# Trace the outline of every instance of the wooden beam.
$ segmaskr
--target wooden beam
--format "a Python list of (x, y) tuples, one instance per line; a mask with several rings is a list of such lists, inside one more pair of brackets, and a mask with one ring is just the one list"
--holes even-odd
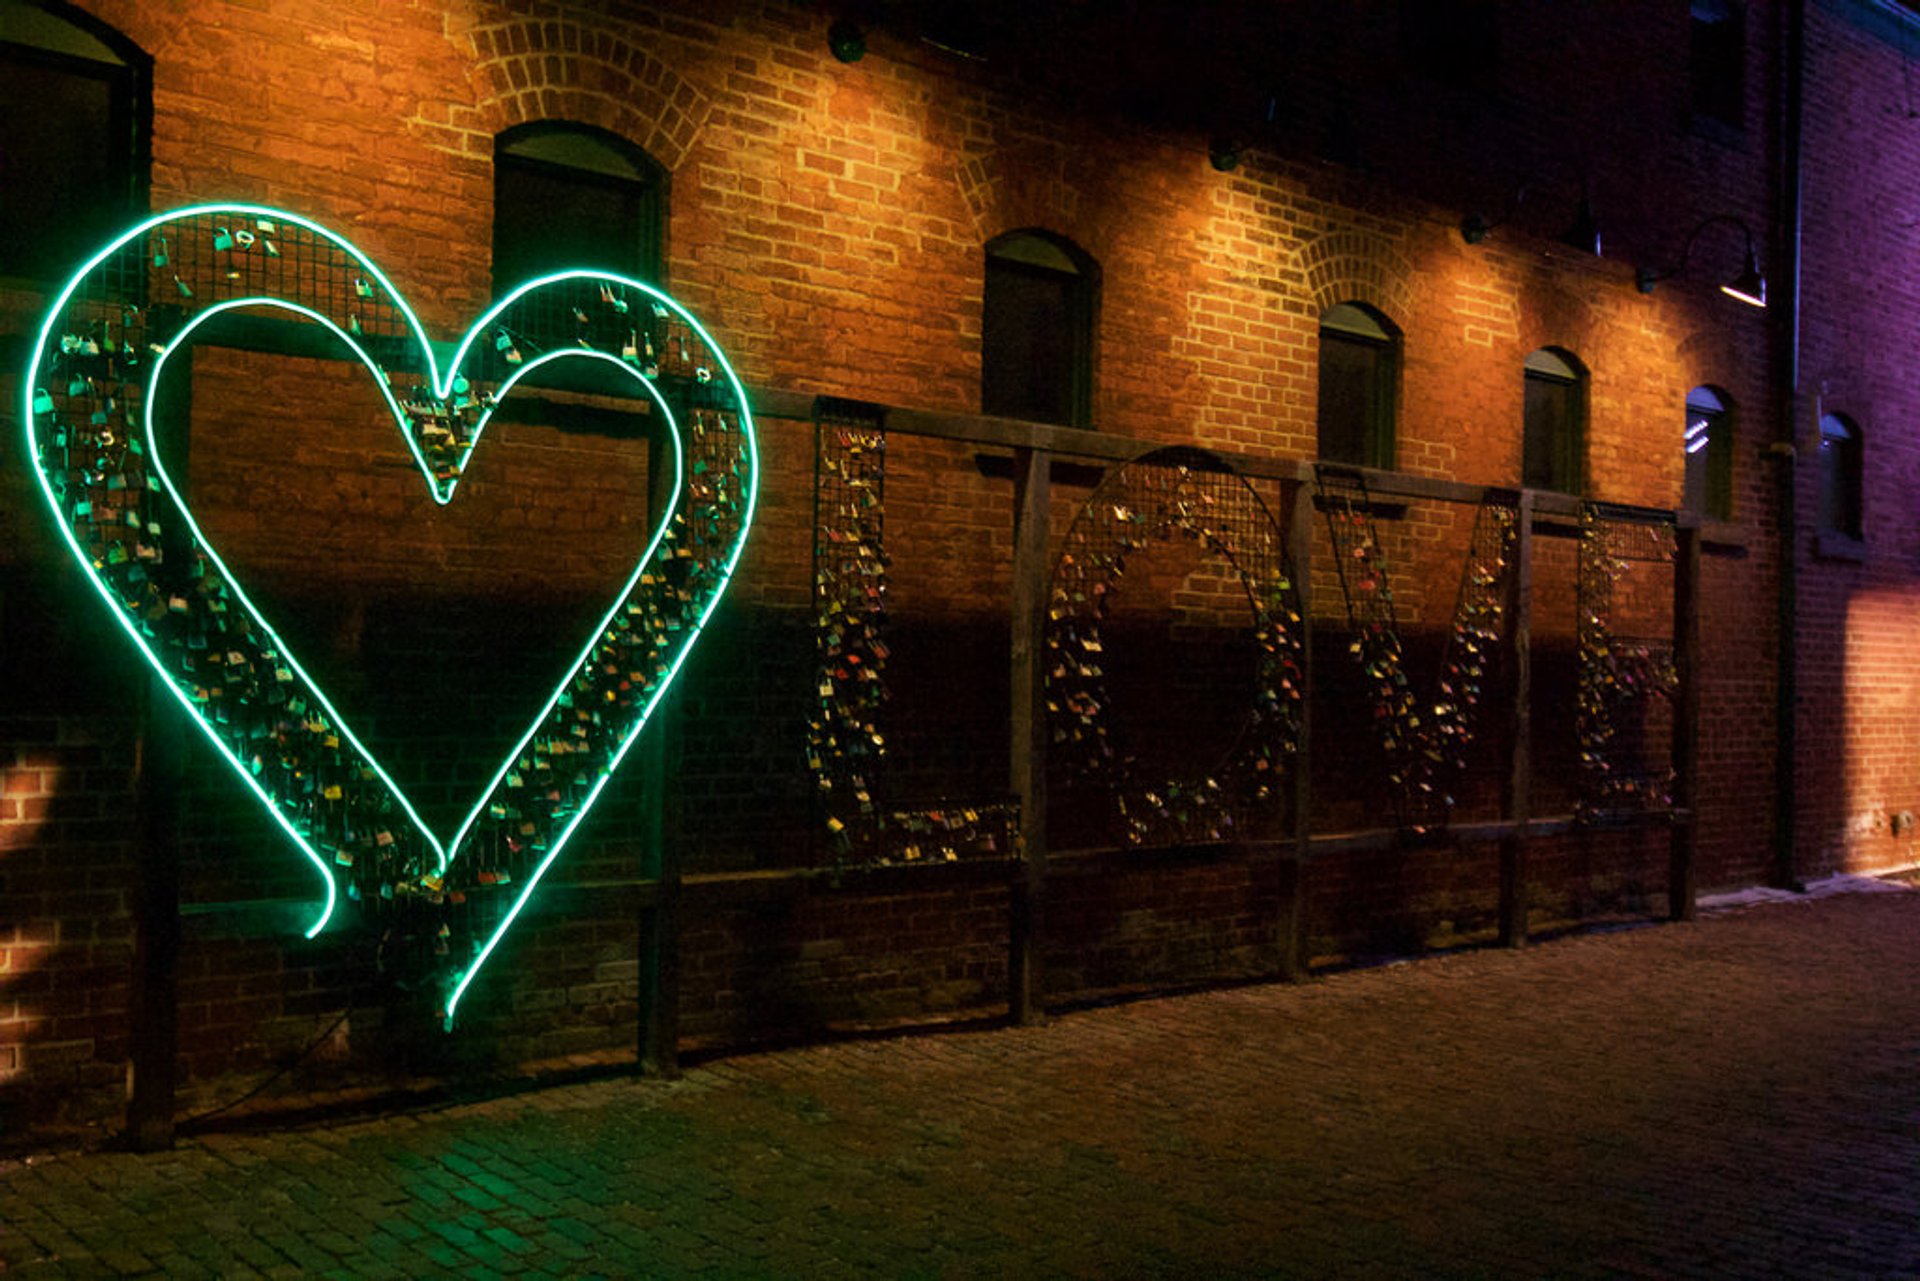
[(1280, 976), (1288, 982), (1299, 982), (1308, 976), (1306, 913), (1306, 877), (1312, 854), (1312, 663), (1312, 574), (1315, 507), (1308, 482), (1298, 481), (1291, 488), (1287, 534), (1287, 560), (1299, 608), (1300, 675), (1301, 698), (1298, 745), (1291, 765), (1293, 841), (1277, 847), (1278, 894), (1276, 932)]
[[(175, 1131), (174, 1104), (178, 1050), (178, 989), (181, 940), (179, 802), (187, 769), (184, 718), (162, 676), (147, 675), (139, 684), (133, 784), (136, 804), (135, 937), (130, 996), (130, 1053), (125, 1138), (134, 1151), (150, 1152), (172, 1148)], [(152, 421), (183, 499), (189, 494), (193, 359), (189, 350), (157, 393)], [(178, 567), (188, 563), (180, 524), (171, 521), (164, 563)]]
[(134, 748), (137, 833), (134, 906), (135, 936), (130, 1008), (130, 1054), (124, 1139), (137, 1152), (163, 1151), (173, 1147), (175, 1129), (174, 1102), (178, 1048), (178, 990), (181, 937), (178, 801), (183, 781), (185, 748), (171, 694), (157, 676), (148, 678), (140, 710), (141, 729)]
[(678, 958), (678, 932), (682, 885), (679, 860), (665, 829), (664, 806), (668, 728), (665, 716), (656, 716), (655, 723), (647, 727), (637, 751), (643, 788), (641, 820), (641, 873), (655, 885), (652, 893), (641, 897), (638, 920), (637, 1063), (642, 1075), (672, 1077), (678, 1074), (679, 973)]
[(1010, 1019), (1018, 1025), (1030, 1025), (1043, 1020), (1043, 989), (1039, 952), (1043, 935), (1042, 912), (1047, 865), (1046, 830), (1046, 729), (1044, 636), (1051, 577), (1049, 560), (1050, 456), (1045, 450), (1016, 448), (1015, 470), (1011, 622), (1010, 790), (1019, 798), (1024, 866), (1010, 886), (1008, 979)]
[(1675, 811), (1671, 837), (1667, 915), (1673, 920), (1692, 920), (1695, 914), (1700, 702), (1700, 610), (1701, 530), (1684, 526), (1678, 529), (1673, 589), (1675, 667), (1678, 684), (1675, 695), (1672, 752), (1675, 777), (1673, 800)]
[[(1171, 444), (1192, 442), (1148, 441), (1112, 433), (970, 413), (884, 406), (890, 432), (1003, 448), (1036, 450), (1065, 457), (1122, 463)], [(1365, 478), (1368, 491), (1374, 498), (1442, 501), (1477, 505), (1488, 487), (1444, 478), (1354, 467)], [(1226, 459), (1243, 476), (1287, 482), (1310, 482), (1314, 474), (1313, 460), (1241, 453), (1213, 446), (1202, 446)], [(814, 395), (754, 385), (747, 386), (749, 402), (755, 417), (811, 423)], [(1570, 495), (1541, 491), (1534, 494), (1538, 514), (1577, 518), (1580, 500)], [(1622, 512), (1643, 513), (1650, 518), (1672, 518), (1668, 510), (1621, 507)]]
[(1510, 622), (1507, 658), (1513, 672), (1512, 701), (1507, 711), (1508, 769), (1502, 805), (1511, 827), (1500, 843), (1499, 938), (1504, 947), (1521, 947), (1527, 942), (1529, 905), (1527, 847), (1532, 830), (1531, 815), (1531, 614), (1535, 493), (1522, 490), (1520, 497), (1508, 609)]
[[(670, 746), (677, 724), (679, 699), (670, 695), (657, 706), (637, 751), (641, 790), (639, 877), (655, 884), (654, 892), (640, 903), (637, 924), (637, 1065), (642, 1075), (670, 1077), (678, 1075), (679, 978), (678, 951), (681, 868), (678, 849), (666, 822)], [(669, 479), (674, 471), (666, 466), (665, 434), (656, 432), (649, 438), (650, 524), (677, 499)]]

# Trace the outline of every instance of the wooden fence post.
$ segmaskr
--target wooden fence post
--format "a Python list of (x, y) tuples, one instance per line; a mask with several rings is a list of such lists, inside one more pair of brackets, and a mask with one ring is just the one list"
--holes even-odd
[[(185, 723), (162, 676), (144, 674), (139, 679), (133, 773), (136, 811), (135, 936), (130, 993), (130, 1052), (125, 1137), (132, 1150), (147, 1152), (172, 1148), (175, 1132), (174, 1102), (178, 1051), (178, 989), (181, 936), (180, 796), (186, 773)], [(193, 352), (190, 347), (178, 356), (170, 377), (156, 391), (153, 421), (163, 440), (174, 483), (189, 494)], [(175, 566), (186, 564), (191, 554), (182, 528), (170, 522), (162, 562)]]
[(1671, 833), (1668, 916), (1673, 920), (1691, 920), (1695, 913), (1695, 858), (1697, 842), (1700, 624), (1699, 596), (1701, 561), (1700, 530), (1693, 525), (1678, 528), (1674, 577), (1674, 645), (1677, 686), (1675, 693), (1672, 753), (1675, 778), (1672, 801), (1676, 812)]
[(1534, 491), (1521, 490), (1518, 501), (1517, 526), (1509, 608), (1511, 644), (1508, 657), (1513, 670), (1513, 700), (1508, 719), (1509, 763), (1504, 809), (1513, 829), (1500, 843), (1499, 941), (1504, 947), (1524, 947), (1528, 937), (1528, 826), (1531, 816), (1531, 614)]
[(1311, 482), (1299, 481), (1292, 486), (1287, 539), (1287, 557), (1300, 613), (1299, 634), (1301, 657), (1299, 679), (1301, 698), (1299, 736), (1292, 765), (1292, 839), (1279, 845), (1277, 942), (1281, 978), (1291, 982), (1303, 981), (1308, 975), (1307, 937), (1305, 910), (1307, 870), (1310, 862), (1312, 829), (1311, 731), (1313, 690), (1312, 561), (1314, 517), (1315, 513)]
[(1023, 861), (1011, 879), (1008, 972), (1010, 1018), (1019, 1026), (1042, 1021), (1043, 989), (1039, 953), (1043, 933), (1042, 912), (1047, 866), (1044, 653), (1044, 631), (1050, 584), (1048, 559), (1051, 455), (1042, 449), (1015, 449), (1011, 624), (1010, 739), (1011, 791), (1019, 798)]
[(157, 676), (144, 680), (134, 752), (136, 804), (135, 945), (130, 996), (130, 1054), (125, 1139), (134, 1152), (170, 1150), (175, 1136), (174, 1102), (178, 1048), (178, 987), (181, 938), (178, 797), (183, 778), (184, 744), (169, 692)]
[[(643, 1075), (671, 1077), (678, 1074), (679, 977), (678, 952), (682, 872), (677, 843), (671, 839), (666, 819), (671, 737), (676, 724), (678, 699), (670, 696), (659, 705), (636, 747), (642, 792), (640, 823), (640, 879), (652, 882), (651, 892), (643, 895), (638, 918), (637, 1065)], [(665, 439), (657, 429), (649, 441), (650, 523), (676, 498), (666, 481), (673, 471), (665, 466)]]

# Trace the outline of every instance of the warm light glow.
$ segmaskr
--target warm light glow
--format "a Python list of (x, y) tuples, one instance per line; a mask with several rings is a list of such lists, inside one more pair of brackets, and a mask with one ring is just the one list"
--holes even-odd
[(1920, 850), (1911, 831), (1903, 832), (1889, 823), (1900, 811), (1917, 809), (1913, 761), (1920, 752), (1920, 686), (1910, 676), (1911, 637), (1920, 633), (1920, 604), (1906, 582), (1877, 585), (1861, 580), (1846, 594), (1843, 626), (1838, 639), (1839, 668), (1822, 679), (1839, 720), (1833, 738), (1836, 746), (1802, 769), (1817, 803), (1830, 817), (1833, 831), (1840, 834), (1835, 870), (1873, 876), (1912, 867)]

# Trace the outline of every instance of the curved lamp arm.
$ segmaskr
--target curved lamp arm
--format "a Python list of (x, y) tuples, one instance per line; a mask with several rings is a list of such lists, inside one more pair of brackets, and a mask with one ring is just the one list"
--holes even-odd
[(1764, 308), (1766, 304), (1766, 279), (1759, 269), (1751, 230), (1744, 220), (1732, 214), (1717, 214), (1707, 218), (1694, 227), (1687, 237), (1679, 263), (1671, 269), (1660, 270), (1647, 266), (1636, 268), (1634, 285), (1642, 294), (1651, 294), (1660, 281), (1685, 274), (1690, 256), (1700, 235), (1708, 227), (1721, 222), (1736, 226), (1742, 234), (1744, 243), (1744, 264), (1740, 273), (1718, 286), (1723, 293), (1749, 305)]

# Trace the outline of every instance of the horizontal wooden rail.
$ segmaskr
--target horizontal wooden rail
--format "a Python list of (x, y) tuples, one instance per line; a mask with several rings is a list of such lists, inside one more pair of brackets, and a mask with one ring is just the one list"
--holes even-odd
[[(1028, 449), (1076, 458), (1123, 463), (1176, 442), (1144, 440), (1085, 429), (956, 411), (936, 411), (875, 406), (884, 413), (887, 431), (999, 448)], [(1489, 490), (1517, 493), (1511, 486), (1483, 485), (1372, 468), (1343, 467), (1364, 479), (1369, 493), (1376, 498), (1415, 499), (1478, 504)], [(1312, 483), (1316, 465), (1313, 460), (1243, 453), (1214, 446), (1203, 446), (1229, 461), (1241, 475), (1293, 483)], [(812, 422), (816, 397), (806, 393), (748, 384), (750, 410), (759, 418)], [(1698, 516), (1669, 509), (1608, 503), (1611, 518), (1673, 521), (1687, 527), (1698, 524)], [(1533, 491), (1535, 514), (1577, 519), (1584, 500), (1579, 496), (1549, 491)]]
[[(811, 885), (885, 893), (955, 880), (986, 880), (1012, 875), (1023, 866), (1018, 858), (998, 857), (907, 863), (744, 869), (683, 874), (682, 885), (691, 891), (712, 891), (723, 898), (737, 892)], [(301, 898), (184, 902), (179, 909), (188, 932), (196, 936), (274, 937), (302, 933), (319, 909), (319, 901)], [(1293, 848), (1292, 838), (1172, 846), (1093, 846), (1049, 851), (1057, 872), (1088, 872), (1115, 862), (1136, 860), (1158, 863), (1263, 861)], [(1313, 835), (1310, 848), (1313, 857), (1383, 850), (1405, 845), (1442, 847), (1496, 842), (1514, 836), (1519, 824), (1507, 819), (1456, 823), (1428, 835), (1414, 835), (1392, 827)], [(643, 877), (551, 882), (544, 887), (541, 910), (554, 906), (549, 900), (572, 900), (600, 896), (637, 904), (647, 903), (659, 883)], [(1587, 827), (1598, 832), (1659, 828), (1692, 820), (1691, 811), (1675, 810), (1632, 815)], [(1531, 818), (1525, 826), (1530, 837), (1561, 835), (1583, 828), (1573, 814)]]

